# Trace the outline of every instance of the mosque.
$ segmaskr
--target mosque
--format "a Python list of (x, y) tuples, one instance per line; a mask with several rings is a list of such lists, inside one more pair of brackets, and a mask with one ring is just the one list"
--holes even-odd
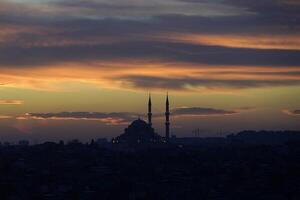
[(140, 118), (132, 122), (124, 131), (124, 133), (117, 137), (112, 140), (113, 144), (123, 144), (130, 145), (147, 144), (151, 144), (168, 143), (170, 138), (170, 119), (169, 100), (168, 93), (166, 98), (165, 127), (165, 137), (163, 137), (157, 134), (152, 126), (152, 110), (151, 95), (149, 95), (148, 106), (148, 122), (145, 121), (141, 119)]

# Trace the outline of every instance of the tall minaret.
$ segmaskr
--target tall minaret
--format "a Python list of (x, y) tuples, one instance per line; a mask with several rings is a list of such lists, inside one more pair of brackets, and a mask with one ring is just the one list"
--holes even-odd
[(167, 92), (166, 105), (166, 110), (165, 115), (166, 119), (165, 126), (165, 134), (166, 142), (169, 142), (170, 134), (170, 123), (169, 119), (170, 115), (169, 106), (169, 101), (168, 94)]
[(152, 128), (152, 107), (151, 98), (151, 94), (149, 94), (148, 107), (148, 123)]

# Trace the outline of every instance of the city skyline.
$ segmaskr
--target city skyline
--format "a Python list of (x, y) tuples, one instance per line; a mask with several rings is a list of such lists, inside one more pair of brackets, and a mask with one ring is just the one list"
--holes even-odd
[(139, 116), (147, 119), (147, 95), (151, 92), (153, 108), (153, 126), (158, 133), (163, 133), (165, 126), (161, 121), (165, 111), (164, 98), (168, 90), (172, 101), (170, 107), (172, 124), (171, 133), (181, 137), (194, 136), (194, 130), (198, 130), (200, 136), (222, 136), (244, 130), (300, 130), (300, 25), (300, 4), (297, 0), (260, 1), (214, 0), (210, 1), (202, 0), (138, 0), (112, 1), (104, 0), (42, 0), (2, 0), (0, 7), (0, 140), (18, 140), (28, 138), (41, 141), (77, 138), (83, 140), (105, 137), (111, 138), (120, 134), (124, 128)]

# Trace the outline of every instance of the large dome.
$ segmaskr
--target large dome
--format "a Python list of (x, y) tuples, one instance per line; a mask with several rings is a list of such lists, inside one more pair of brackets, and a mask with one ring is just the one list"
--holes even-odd
[(138, 120), (133, 121), (125, 130), (123, 134), (113, 140), (116, 143), (125, 143), (135, 145), (135, 144), (148, 143), (158, 143), (162, 141), (161, 137), (157, 134), (155, 133), (153, 128), (148, 123), (141, 119), (136, 119)]
[(149, 126), (150, 125), (143, 120), (139, 119), (138, 119), (134, 121), (129, 125), (130, 128), (139, 129), (145, 128)]
[(135, 120), (126, 128), (125, 128), (123, 133), (119, 136), (115, 138), (111, 141), (115, 144), (119, 144), (117, 143), (132, 145), (140, 144), (165, 143), (169, 138), (169, 133), (170, 123), (169, 119), (170, 115), (169, 108), (169, 101), (168, 96), (167, 94), (166, 105), (166, 113), (165, 111), (166, 120), (165, 124), (166, 128), (166, 140), (165, 140), (155, 132), (153, 127), (152, 126), (152, 108), (151, 97), (149, 94), (148, 108), (148, 112), (147, 116), (148, 118), (148, 122), (145, 121), (139, 118), (140, 119)]

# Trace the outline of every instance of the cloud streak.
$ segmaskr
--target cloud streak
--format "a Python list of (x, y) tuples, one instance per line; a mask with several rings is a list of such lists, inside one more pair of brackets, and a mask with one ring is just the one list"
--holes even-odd
[(24, 101), (20, 100), (1, 100), (0, 98), (0, 105), (21, 105), (25, 102)]
[(239, 114), (239, 112), (232, 110), (227, 110), (211, 108), (192, 107), (191, 107), (180, 107), (182, 108), (177, 108), (172, 111), (172, 116), (221, 116), (230, 115)]
[(97, 121), (102, 122), (109, 125), (116, 125), (127, 124), (134, 119), (136, 119), (137, 114), (133, 113), (110, 113), (90, 112), (63, 112), (59, 113), (28, 113), (24, 116), (21, 116), (16, 119), (21, 120), (26, 120), (30, 119), (35, 120), (76, 120), (93, 121)]
[(298, 77), (284, 80), (280, 79), (264, 79), (266, 80), (255, 78), (249, 79), (237, 78), (222, 78), (218, 79), (218, 78), (192, 77), (188, 76), (184, 77), (176, 77), (172, 78), (164, 77), (142, 76), (129, 76), (127, 77), (123, 77), (125, 83), (130, 86), (134, 88), (147, 89), (157, 89), (155, 90), (163, 89), (188, 91), (188, 90), (192, 91), (196, 91), (199, 89), (210, 89), (214, 90), (231, 89), (247, 89), (251, 88), (274, 87), (285, 86), (298, 85), (300, 84), (300, 80)]
[(12, 119), (14, 117), (7, 115), (0, 115), (0, 120)]
[[(61, 112), (59, 113), (27, 113), (23, 116), (16, 117), (17, 120), (57, 120), (61, 121), (65, 120), (74, 121), (98, 121), (104, 123), (108, 125), (127, 125), (133, 121), (137, 119), (137, 116), (144, 116), (143, 114), (124, 112), (107, 113), (97, 112)], [(188, 116), (192, 117), (203, 116), (222, 116), (238, 114), (242, 112), (248, 111), (254, 108), (241, 108), (234, 110), (227, 110), (211, 108), (193, 107), (180, 107), (172, 110), (171, 115), (175, 117)], [(160, 118), (165, 115), (156, 113), (152, 116), (155, 118)]]
[(33, 4), (45, 13), (50, 13), (60, 16), (76, 17), (103, 18), (115, 18), (136, 20), (159, 15), (186, 15), (191, 16), (195, 15), (198, 16), (232, 16), (248, 14), (247, 10), (237, 6), (220, 3), (213, 3), (205, 1), (201, 2), (194, 2), (171, 0), (138, 0), (140, 1), (132, 0), (117, 0), (113, 1), (105, 0), (91, 0), (87, 1), (77, 0), (64, 0), (62, 1), (50, 1), (43, 4)]
[(36, 68), (14, 70), (8, 69), (1, 70), (0, 79), (8, 83), (2, 87), (28, 88), (38, 90), (45, 90), (54, 91), (59, 90), (63, 91), (69, 89), (63, 85), (68, 82), (78, 82), (84, 84), (88, 84), (102, 88), (108, 88), (134, 90), (155, 90), (159, 91), (167, 89), (181, 91), (196, 91), (204, 89), (217, 91), (227, 89), (244, 89), (268, 87), (275, 87), (300, 85), (300, 70), (296, 67), (279, 67), (275, 68), (271, 67), (241, 66), (221, 66), (219, 67), (207, 65), (196, 65), (192, 63), (166, 63), (158, 61), (144, 61), (124, 60), (124, 62), (117, 63), (115, 62), (89, 62), (94, 67), (83, 67), (77, 64), (73, 64), (65, 65), (64, 68), (60, 67)]
[(285, 109), (283, 110), (282, 111), (282, 112), (288, 115), (293, 116), (300, 116), (300, 109), (293, 110)]
[(219, 46), (231, 48), (258, 49), (267, 49), (272, 50), (270, 49), (287, 50), (300, 50), (300, 43), (298, 39), (300, 35), (240, 35), (216, 35), (208, 34), (210, 35), (202, 34), (187, 34), (170, 33), (166, 34), (162, 34), (161, 36), (157, 36), (157, 38), (165, 41), (186, 43), (203, 45), (212, 46)]

